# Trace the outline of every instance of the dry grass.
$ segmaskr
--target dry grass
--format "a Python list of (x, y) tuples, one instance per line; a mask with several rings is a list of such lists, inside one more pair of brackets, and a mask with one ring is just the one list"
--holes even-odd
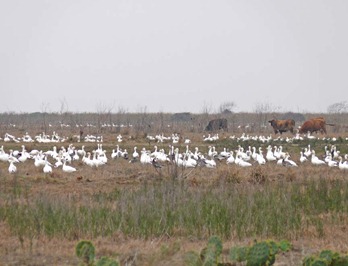
[[(72, 164), (79, 170), (74, 174), (66, 174), (60, 169), (54, 169), (54, 174), (46, 175), (39, 169), (35, 168), (31, 160), (18, 166), (18, 172), (13, 175), (8, 174), (7, 169), (8, 165), (0, 161), (0, 208), (5, 202), (6, 197), (16, 192), (26, 196), (17, 198), (18, 201), (26, 201), (33, 202), (42, 194), (48, 195), (52, 198), (62, 202), (74, 198), (78, 204), (87, 205), (96, 194), (100, 193), (109, 194), (116, 190), (139, 190), (146, 184), (159, 184), (170, 181), (175, 177), (181, 178), (188, 190), (197, 192), (212, 189), (217, 190), (226, 186), (234, 186), (238, 189), (247, 188), (251, 191), (261, 190), (270, 184), (304, 184), (311, 178), (320, 179), (324, 178), (333, 182), (340, 180), (347, 181), (347, 173), (323, 166), (319, 167), (313, 166), (308, 163), (297, 168), (287, 168), (275, 165), (255, 166), (248, 168), (240, 168), (235, 165), (227, 165), (223, 162), (217, 162), (217, 169), (198, 168), (191, 170), (176, 169), (179, 174), (173, 175), (173, 165), (166, 165), (158, 172), (151, 165), (130, 164), (124, 159), (117, 159), (98, 169), (92, 169), (79, 162)], [(190, 250), (199, 250), (205, 245), (208, 235), (203, 235), (199, 237), (191, 235), (183, 236), (177, 227), (178, 232), (170, 235), (164, 234), (147, 238), (135, 237), (119, 232), (104, 237), (100, 236), (91, 239), (96, 247), (98, 256), (107, 256), (118, 257), (123, 265), (183, 265), (183, 255)], [(15, 233), (10, 230), (10, 225), (3, 220), (0, 224), (0, 265), (78, 265), (78, 260), (74, 253), (74, 248), (78, 240), (85, 237), (77, 235), (75, 239), (56, 235), (49, 237), (45, 233), (22, 242)], [(294, 245), (294, 250), (287, 254), (279, 256), (278, 265), (300, 265), (301, 259), (306, 255), (322, 249), (330, 249), (342, 252), (347, 252), (347, 218), (342, 214), (342, 220), (335, 226), (330, 219), (330, 215), (321, 214), (320, 218), (322, 222), (322, 232), (320, 236), (316, 227), (311, 225), (301, 231), (301, 235), (297, 234), (289, 234), (289, 238)], [(153, 148), (154, 143), (147, 143), (144, 139), (144, 133), (122, 132), (131, 137), (119, 145), (131, 152), (133, 146), (142, 147), (149, 149)], [(206, 153), (208, 144), (202, 142), (202, 134), (190, 132), (181, 134), (193, 140), (190, 148), (197, 144), (200, 150)], [(228, 248), (234, 245), (253, 242), (253, 237), (247, 237), (240, 239), (233, 235), (223, 241), (226, 255)], [(236, 148), (237, 143), (233, 143), (228, 140), (229, 133), (221, 134), (221, 141), (213, 144), (219, 149), (226, 146), (231, 149)], [(104, 146), (109, 156), (115, 144), (115, 136), (111, 134), (104, 134)], [(289, 151), (294, 155), (292, 159), (296, 161), (299, 149), (307, 144), (284, 146)], [(33, 149), (41, 149), (45, 150), (54, 146), (50, 144), (35, 144), (26, 145), (28, 150)], [(86, 146), (86, 150), (91, 150), (97, 147), (94, 143), (73, 143), (77, 147)], [(21, 145), (17, 144), (0, 143), (7, 149), (19, 149)], [(317, 143), (317, 147), (320, 151), (326, 143)], [(184, 150), (185, 144), (179, 143), (180, 150)], [(343, 143), (340, 148), (347, 150), (347, 144)], [(168, 150), (168, 144), (162, 144), (161, 146)], [(20, 186), (21, 192), (13, 191)]]

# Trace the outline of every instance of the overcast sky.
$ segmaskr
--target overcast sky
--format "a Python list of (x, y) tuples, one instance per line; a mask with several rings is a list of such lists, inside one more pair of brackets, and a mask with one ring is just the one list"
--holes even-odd
[(0, 0), (0, 85), (1, 97), (0, 112), (29, 112), (42, 111), (59, 112), (63, 105), (70, 112), (95, 112), (105, 108), (117, 112), (119, 108), (131, 112), (136, 112), (145, 109), (149, 112), (200, 112), (205, 108), (216, 110), (223, 102), (235, 102), (235, 111), (253, 111), (257, 105), (269, 104), (281, 111), (325, 112), (330, 104), (348, 100), (348, 1), (342, 0), (189, 0), (79, 0)]

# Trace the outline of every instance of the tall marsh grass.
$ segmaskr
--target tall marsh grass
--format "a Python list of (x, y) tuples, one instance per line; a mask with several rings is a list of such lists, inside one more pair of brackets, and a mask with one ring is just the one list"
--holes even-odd
[(10, 194), (3, 196), (0, 205), (0, 220), (9, 226), (12, 233), (21, 239), (38, 237), (43, 236), (73, 239), (84, 238), (93, 238), (99, 236), (112, 236), (119, 233), (133, 237), (145, 239), (162, 236), (182, 236), (199, 239), (207, 238), (212, 235), (218, 235), (226, 239), (252, 237), (272, 237), (293, 239), (310, 230), (320, 237), (325, 234), (324, 226), (335, 226), (347, 223), (348, 203), (348, 182), (343, 180), (333, 180), (321, 179), (309, 179), (299, 182), (267, 182), (263, 184), (251, 185), (228, 183), (221, 183), (209, 186), (189, 187), (185, 181), (164, 181), (157, 183), (143, 183), (138, 189), (130, 188), (116, 188), (110, 193), (100, 192), (90, 195), (74, 197), (60, 196), (51, 196), (43, 192), (28, 199), (26, 193), (20, 193), (24, 190), (17, 186)]

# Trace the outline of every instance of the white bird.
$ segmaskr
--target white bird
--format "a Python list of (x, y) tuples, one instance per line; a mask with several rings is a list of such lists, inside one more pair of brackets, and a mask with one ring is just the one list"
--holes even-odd
[(74, 150), (74, 156), (73, 154), (72, 159), (76, 161), (79, 160), (80, 156), (79, 158), (78, 151), (76, 150)]
[(51, 163), (47, 160), (47, 156), (46, 158), (46, 163), (43, 169), (43, 171), (45, 174), (52, 173), (52, 167)]
[(203, 161), (206, 167), (209, 168), (216, 168), (216, 163), (214, 159), (212, 157), (210, 160), (205, 158), (204, 157)]
[(77, 151), (78, 155), (84, 157), (82, 156), (86, 155), (86, 152), (84, 148), (86, 147), (84, 145), (81, 147), (82, 148)]
[(241, 156), (242, 155), (237, 155), (236, 160), (235, 158), (235, 163), (240, 166), (243, 167), (248, 167), (252, 166), (252, 164), (248, 162), (243, 160)]
[(257, 161), (259, 165), (263, 165), (266, 164), (266, 161), (262, 153), (262, 150), (260, 146), (259, 151), (259, 153), (256, 153), (256, 161)]
[(312, 153), (311, 150), (310, 144), (308, 144), (308, 148), (305, 148), (304, 154), (308, 159), (311, 154)]
[(272, 151), (272, 147), (270, 145), (267, 147), (267, 151), (266, 156), (267, 161), (276, 161), (277, 159), (274, 155)]
[(339, 160), (339, 164), (338, 166), (340, 170), (348, 170), (348, 165), (347, 161), (343, 162), (343, 158), (340, 156), (339, 158), (340, 162)]
[(183, 166), (186, 168), (195, 168), (197, 165), (197, 161), (194, 159), (189, 155), (187, 155), (185, 159), (183, 161)]
[(9, 160), (10, 156), (10, 154), (7, 154), (4, 150), (3, 146), (1, 146), (0, 151), (0, 161), (7, 162)]
[(305, 153), (301, 151), (300, 154), (300, 162), (303, 163), (309, 160), (308, 159), (304, 154)]
[(234, 154), (232, 150), (230, 153), (230, 156), (226, 159), (226, 163), (229, 164), (233, 164), (235, 161), (235, 159), (233, 155)]
[(133, 159), (138, 159), (139, 157), (139, 153), (137, 151), (137, 147), (134, 147), (134, 150), (132, 155)]
[(34, 161), (34, 165), (37, 167), (41, 167), (45, 166), (46, 163), (45, 159), (43, 159), (41, 154), (39, 154), (35, 156)]
[(10, 164), (8, 168), (8, 172), (11, 173), (16, 173), (17, 171), (17, 167), (14, 165), (15, 161), (10, 159), (10, 161), (9, 159)]
[(326, 164), (325, 161), (324, 161), (320, 159), (315, 155), (315, 151), (313, 150), (312, 149), (311, 159), (311, 163), (315, 165), (322, 165)]
[(63, 165), (60, 153), (56, 158), (56, 163), (55, 161), (54, 167), (57, 168)]
[(69, 173), (75, 172), (77, 169), (71, 166), (67, 165), (66, 166), (66, 162), (65, 159), (62, 167), (62, 169), (63, 171)]
[(284, 167), (285, 166), (292, 167), (297, 167), (297, 165), (294, 161), (289, 159), (290, 157), (289, 153), (286, 153), (282, 163)]
[(151, 156), (148, 153), (144, 147), (141, 152), (140, 161), (143, 164), (151, 164), (152, 162)]

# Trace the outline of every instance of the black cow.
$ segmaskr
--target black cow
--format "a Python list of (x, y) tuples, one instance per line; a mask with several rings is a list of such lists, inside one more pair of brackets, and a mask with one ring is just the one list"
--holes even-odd
[(227, 119), (214, 119), (210, 121), (209, 122), (207, 126), (206, 125), (205, 131), (217, 131), (223, 129), (221, 130), (227, 131), (228, 129), (227, 123)]

